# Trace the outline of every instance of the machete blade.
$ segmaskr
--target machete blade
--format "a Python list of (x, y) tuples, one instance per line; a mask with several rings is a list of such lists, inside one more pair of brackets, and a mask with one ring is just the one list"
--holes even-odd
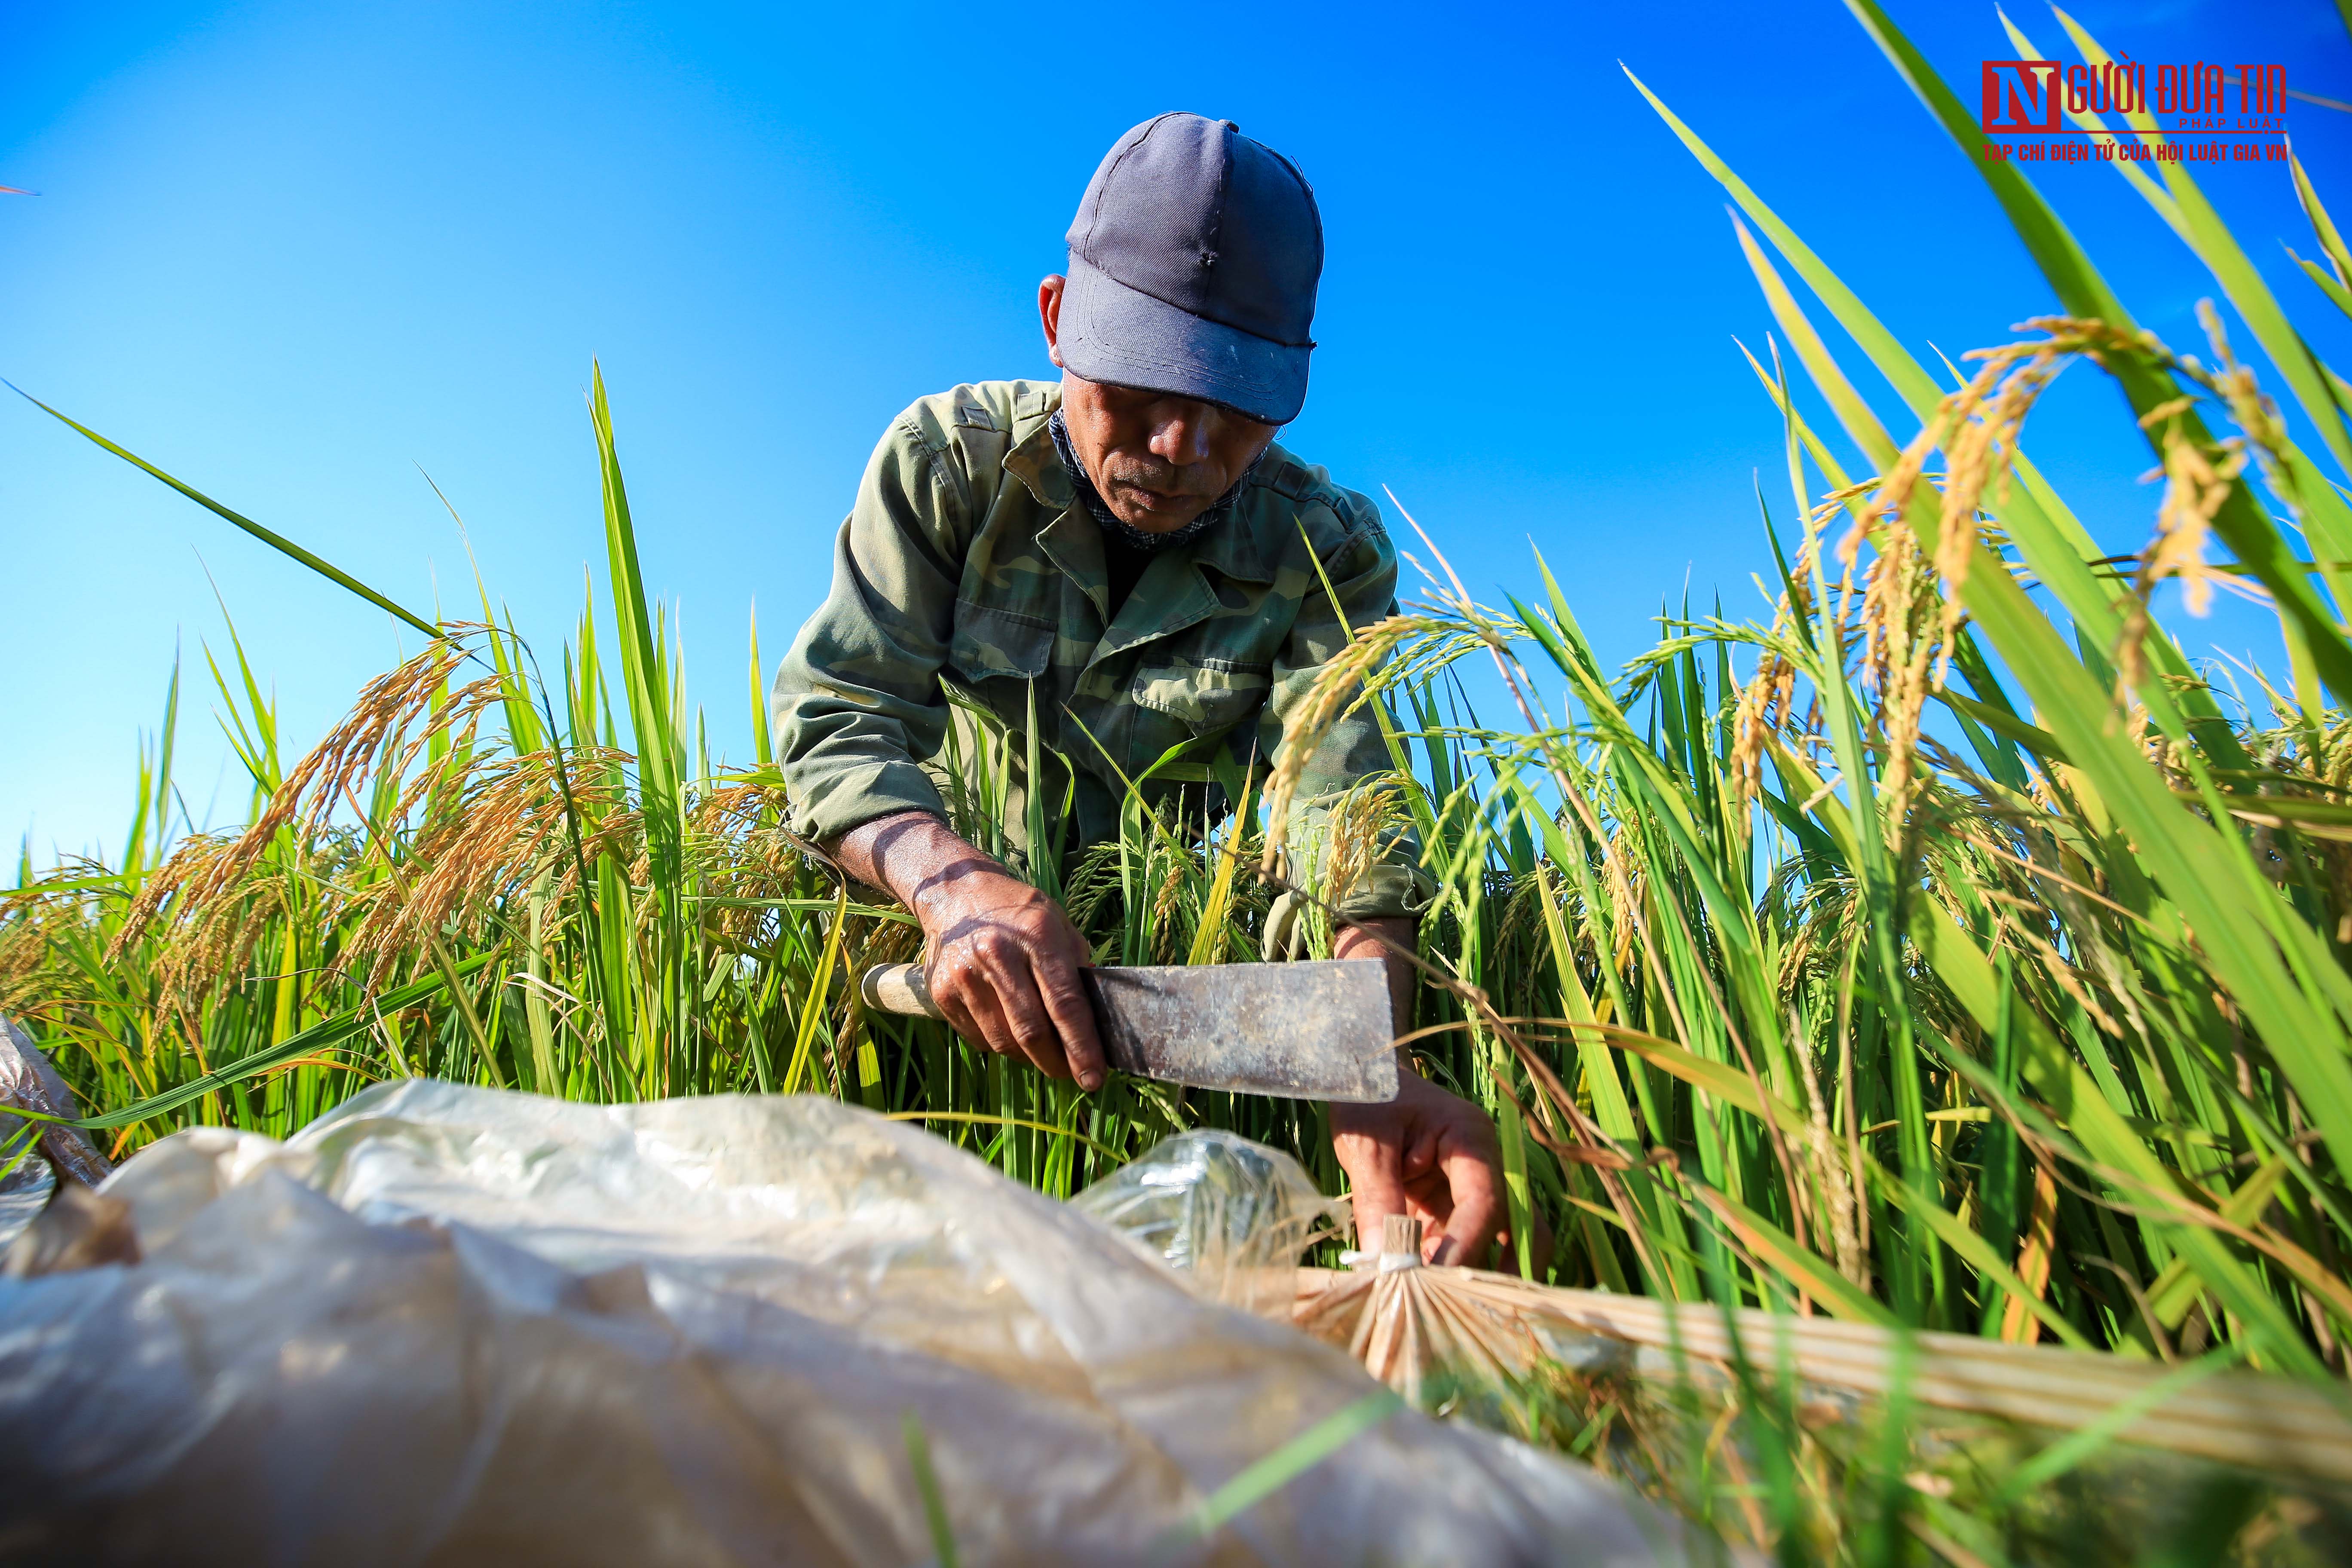
[(1386, 965), (1360, 960), (1212, 965), (1094, 967), (1081, 972), (1093, 998), (1107, 1058), (1118, 1069), (1163, 1081), (1214, 1089), (1345, 1102), (1387, 1102), (1399, 1092)]

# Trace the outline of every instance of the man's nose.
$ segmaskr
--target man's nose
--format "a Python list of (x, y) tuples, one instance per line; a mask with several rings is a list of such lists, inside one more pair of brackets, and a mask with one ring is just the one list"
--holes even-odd
[(1204, 462), (1210, 455), (1210, 441), (1216, 411), (1207, 404), (1188, 400), (1168, 399), (1154, 407), (1150, 449), (1162, 459), (1179, 467)]

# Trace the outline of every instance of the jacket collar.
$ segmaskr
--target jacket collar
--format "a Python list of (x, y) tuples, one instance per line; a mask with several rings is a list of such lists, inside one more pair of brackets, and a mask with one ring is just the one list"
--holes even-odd
[(1017, 478), (1043, 507), (1056, 513), (1073, 505), (1076, 499), (1048, 428), (1049, 417), (1061, 406), (1058, 386), (1025, 391), (1014, 405), (1011, 446), (1001, 464), (1005, 471)]

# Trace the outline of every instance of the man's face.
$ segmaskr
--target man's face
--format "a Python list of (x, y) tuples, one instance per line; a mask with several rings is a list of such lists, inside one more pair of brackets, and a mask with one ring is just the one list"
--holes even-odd
[[(1064, 418), (1073, 447), (1105, 502), (1120, 521), (1150, 533), (1171, 531), (1193, 521), (1242, 476), (1270, 443), (1277, 428), (1213, 404), (1151, 391), (1086, 380), (1065, 370)], [(1058, 312), (1063, 279), (1055, 276), (1041, 287), (1040, 305), (1050, 352), (1058, 365)]]

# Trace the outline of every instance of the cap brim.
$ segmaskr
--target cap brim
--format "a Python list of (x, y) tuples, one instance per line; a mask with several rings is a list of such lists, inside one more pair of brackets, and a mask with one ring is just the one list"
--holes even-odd
[(1295, 419), (1304, 405), (1311, 348), (1291, 347), (1193, 314), (1119, 283), (1073, 253), (1061, 310), (1058, 345), (1064, 365), (1081, 378), (1149, 389), (1223, 405), (1265, 424), (1284, 425)]

